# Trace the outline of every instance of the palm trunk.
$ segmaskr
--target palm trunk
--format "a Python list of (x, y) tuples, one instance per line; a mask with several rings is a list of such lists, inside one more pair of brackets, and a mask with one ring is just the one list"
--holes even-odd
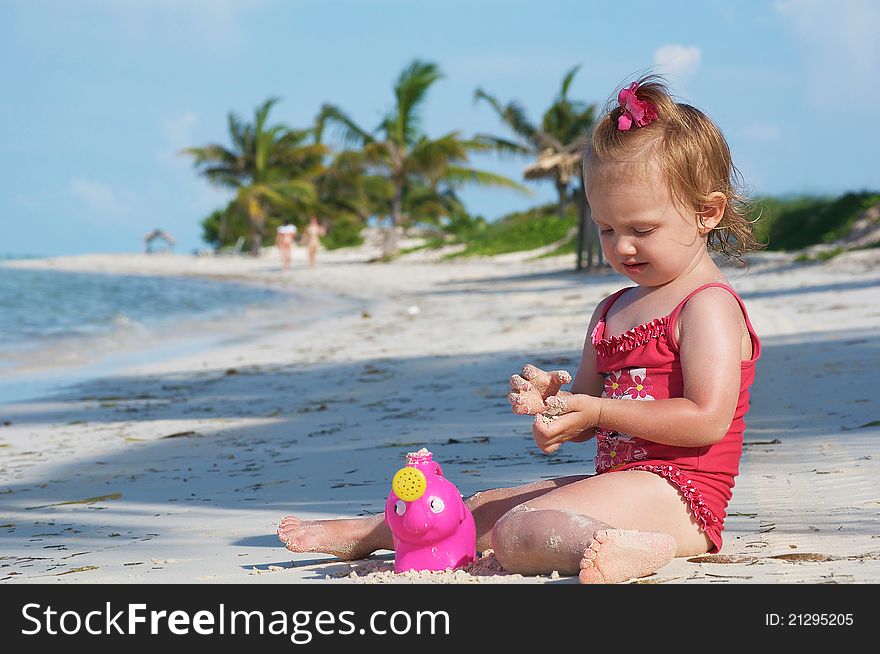
[(560, 180), (556, 179), (555, 183), (558, 194), (559, 199), (558, 206), (558, 213), (560, 217), (564, 216), (565, 211), (567, 204), (567, 184), (562, 184)]
[(392, 202), (391, 225), (387, 233), (383, 242), (383, 256), (387, 257), (392, 256), (398, 252), (398, 228), (402, 225), (403, 219), (403, 185), (395, 183), (395, 188)]
[(601, 246), (598, 242), (595, 224), (590, 220), (591, 210), (586, 197), (582, 175), (577, 195), (577, 201), (579, 217), (579, 232), (577, 266), (578, 271), (583, 269), (583, 254), (585, 250), (587, 255), (586, 270), (592, 270), (594, 266), (594, 246), (598, 253), (599, 262), (597, 267), (601, 266), (602, 260)]
[(249, 215), (251, 226), (251, 253), (254, 257), (259, 255), (264, 236), (265, 212), (259, 200), (252, 197), (249, 202)]
[(584, 268), (583, 261), (583, 254), (586, 246), (588, 254), (588, 267), (592, 255), (589, 231), (587, 221), (586, 199), (582, 194), (578, 194), (576, 201), (578, 213), (578, 229), (576, 270), (580, 271)]

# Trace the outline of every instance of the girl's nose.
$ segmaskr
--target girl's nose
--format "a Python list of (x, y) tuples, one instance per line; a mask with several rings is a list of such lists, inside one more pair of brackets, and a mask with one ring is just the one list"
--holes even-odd
[(634, 255), (637, 251), (632, 239), (621, 237), (616, 240), (614, 248), (618, 256), (629, 256)]

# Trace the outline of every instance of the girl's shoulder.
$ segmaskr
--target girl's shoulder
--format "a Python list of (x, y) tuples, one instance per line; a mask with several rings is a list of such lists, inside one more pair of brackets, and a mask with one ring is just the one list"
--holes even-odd
[(716, 335), (727, 331), (730, 336), (739, 332), (743, 360), (756, 360), (760, 346), (758, 339), (750, 320), (744, 301), (726, 280), (703, 283), (687, 294), (669, 316), (671, 343), (675, 349), (681, 344), (684, 332), (702, 329)]

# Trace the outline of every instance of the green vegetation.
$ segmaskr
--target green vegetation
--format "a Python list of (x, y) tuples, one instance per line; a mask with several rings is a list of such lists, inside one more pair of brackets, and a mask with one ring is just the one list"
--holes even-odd
[(838, 246), (830, 250), (817, 252), (815, 255), (810, 255), (805, 253), (798, 255), (795, 259), (796, 262), (826, 261), (839, 255), (846, 251), (843, 247)]
[[(527, 179), (553, 178), (560, 193), (560, 210), (564, 209), (570, 180), (577, 176), (576, 166), (583, 136), (590, 131), (596, 106), (570, 100), (567, 93), (578, 67), (566, 74), (559, 94), (544, 115), (540, 128), (528, 123), (523, 112), (510, 103), (518, 118), (509, 121), (510, 111), (499, 116), (522, 139), (518, 144), (487, 136), (465, 137), (455, 130), (435, 138), (424, 133), (421, 126), (428, 90), (444, 76), (436, 64), (415, 59), (403, 70), (395, 83), (392, 108), (371, 132), (356, 124), (341, 108), (326, 102), (321, 108), (312, 127), (296, 130), (280, 124), (269, 126), (268, 114), (278, 100), (271, 98), (255, 109), (253, 122), (246, 122), (231, 112), (227, 119), (231, 146), (216, 144), (187, 148), (183, 152), (193, 157), (196, 170), (213, 184), (235, 190), (236, 197), (227, 207), (214, 211), (202, 221), (204, 240), (218, 249), (240, 249), (245, 245), (256, 255), (261, 247), (273, 242), (277, 225), (293, 222), (302, 230), (310, 215), (317, 215), (329, 230), (321, 242), (329, 248), (359, 244), (359, 233), (371, 218), (390, 227), (386, 255), (396, 252), (398, 228), (427, 224), (456, 235), (464, 228), (473, 231), (481, 220), (460, 219), (468, 213), (456, 193), (467, 184), (504, 187), (523, 192), (529, 191), (515, 180), (469, 166), (470, 154), (482, 152), (564, 156), (562, 163), (541, 161), (534, 175), (526, 174)], [(327, 130), (334, 130), (342, 149), (334, 150), (321, 141)], [(478, 89), (477, 96), (499, 108), (497, 101)]]
[(422, 221), (436, 220), (462, 208), (455, 192), (460, 186), (469, 183), (507, 187), (525, 191), (523, 187), (506, 177), (467, 167), (469, 153), (492, 149), (491, 145), (463, 138), (456, 130), (438, 138), (430, 138), (420, 130), (421, 113), (429, 88), (443, 76), (436, 64), (415, 60), (403, 70), (394, 88), (394, 105), (375, 131), (369, 132), (359, 126), (341, 109), (331, 104), (323, 105), (317, 121), (317, 131), (319, 139), (327, 124), (337, 129), (344, 143), (358, 145), (363, 153), (367, 171), (385, 183), (385, 197), (377, 196), (373, 204), (379, 216), (390, 218), (391, 238), (386, 240), (385, 256), (397, 253), (396, 228), (406, 225), (413, 217)]
[(523, 212), (512, 213), (495, 222), (475, 221), (470, 228), (462, 229), (456, 234), (455, 242), (466, 244), (466, 249), (451, 256), (488, 256), (516, 251), (529, 250), (546, 246), (562, 239), (577, 226), (577, 213), (571, 206), (562, 217), (558, 214), (556, 205), (545, 205)]
[(323, 145), (306, 143), (312, 130), (292, 130), (283, 125), (267, 126), (268, 115), (272, 107), (279, 100), (271, 98), (255, 109), (253, 124), (243, 121), (233, 113), (228, 114), (228, 126), (232, 148), (217, 144), (188, 148), (183, 151), (194, 158), (196, 167), (212, 184), (234, 190), (236, 208), (229, 207), (217, 216), (217, 238), (222, 242), (229, 240), (228, 220), (242, 214), (247, 217), (251, 249), (256, 255), (260, 247), (269, 236), (267, 227), (271, 229), (270, 212), (307, 211), (313, 208), (316, 192), (312, 178), (317, 174), (326, 150)]
[[(572, 68), (563, 78), (558, 92), (537, 122), (530, 121), (522, 105), (514, 99), (504, 104), (479, 87), (473, 99), (490, 107), (510, 136), (479, 134), (464, 137), (458, 130), (432, 137), (421, 129), (428, 92), (444, 76), (436, 64), (415, 59), (403, 69), (394, 85), (391, 107), (373, 130), (365, 130), (340, 108), (327, 102), (321, 106), (313, 125), (299, 129), (269, 122), (269, 114), (279, 99), (269, 98), (256, 108), (250, 122), (228, 113), (229, 145), (215, 144), (186, 148), (197, 172), (213, 184), (234, 191), (234, 199), (202, 220), (203, 240), (219, 251), (258, 250), (274, 242), (277, 226), (292, 222), (302, 232), (313, 214), (328, 228), (321, 242), (329, 249), (361, 245), (366, 224), (387, 225), (383, 261), (419, 249), (437, 249), (450, 243), (466, 246), (453, 256), (485, 256), (559, 245), (541, 257), (577, 253), (579, 217), (587, 214), (580, 165), (582, 151), (595, 120), (596, 105), (569, 98), (569, 90), (579, 67)], [(772, 250), (796, 250), (816, 244), (831, 243), (847, 234), (862, 212), (880, 202), (880, 192), (863, 190), (834, 197), (759, 197), (752, 212), (757, 238)], [(458, 194), (465, 184), (492, 185), (527, 192), (517, 181), (469, 166), (470, 155), (482, 152), (530, 158), (523, 175), (527, 181), (550, 180), (558, 194), (558, 202), (510, 214), (493, 222), (469, 214)], [(426, 237), (425, 244), (399, 253), (396, 236), (407, 228), (419, 228)], [(840, 246), (800, 258), (804, 260), (826, 260), (845, 251)], [(336, 149), (322, 140), (330, 131), (336, 139)]]
[(758, 199), (752, 217), (758, 217), (756, 232), (760, 240), (767, 243), (769, 250), (790, 251), (821, 243), (830, 243), (846, 234), (862, 212), (880, 201), (880, 193), (864, 191), (856, 193), (851, 192), (835, 198), (802, 196), (790, 198), (763, 197)]

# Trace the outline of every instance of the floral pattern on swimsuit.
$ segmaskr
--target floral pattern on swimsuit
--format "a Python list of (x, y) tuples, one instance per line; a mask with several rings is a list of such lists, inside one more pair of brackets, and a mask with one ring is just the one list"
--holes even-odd
[[(621, 432), (600, 428), (596, 430), (597, 442), (597, 452), (595, 458), (595, 465), (597, 473), (605, 472), (628, 463), (641, 461), (647, 458), (648, 453), (645, 447), (640, 444), (640, 439)], [(603, 373), (605, 380), (602, 397), (623, 400), (654, 400), (652, 383), (645, 368), (632, 368)]]

